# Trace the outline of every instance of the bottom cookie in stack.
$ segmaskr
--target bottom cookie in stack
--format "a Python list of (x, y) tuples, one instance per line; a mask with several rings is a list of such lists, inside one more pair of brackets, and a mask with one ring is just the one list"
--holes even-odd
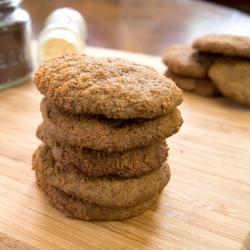
[(35, 171), (38, 184), (42, 189), (52, 205), (69, 217), (84, 220), (120, 220), (140, 214), (146, 210), (154, 204), (164, 188), (170, 180), (170, 170), (166, 162), (158, 169), (146, 175), (141, 176), (140, 178), (136, 177), (127, 179), (112, 176), (96, 177), (86, 177), (64, 166), (55, 160), (50, 149), (46, 144), (41, 144), (34, 153), (32, 164)]

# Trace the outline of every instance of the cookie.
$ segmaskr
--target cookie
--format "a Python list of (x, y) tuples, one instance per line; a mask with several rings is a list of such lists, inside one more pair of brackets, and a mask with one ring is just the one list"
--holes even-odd
[(174, 73), (181, 76), (193, 78), (207, 78), (208, 72), (210, 66), (218, 56), (210, 53), (200, 52), (190, 46), (186, 45), (174, 45), (167, 48), (164, 53), (163, 58), (163, 62), (168, 66), (169, 70)]
[(48, 145), (51, 149), (54, 157), (57, 161), (68, 167), (80, 172), (85, 176), (89, 176), (96, 177), (106, 175), (110, 175), (119, 176), (125, 178), (137, 177), (151, 172), (156, 169), (160, 168), (167, 158), (168, 154), (168, 148), (165, 140), (161, 142), (155, 143), (147, 147), (141, 147), (119, 152), (108, 153), (104, 151), (100, 151), (77, 147), (55, 141), (46, 135), (40, 126), (37, 131), (38, 138)]
[(120, 151), (124, 151), (133, 148), (147, 146), (155, 142), (163, 141), (166, 138), (178, 132), (183, 122), (180, 112), (177, 108), (173, 110), (173, 112), (165, 116), (162, 116), (151, 119), (131, 119), (127, 120), (109, 119), (103, 116), (76, 115), (58, 108), (45, 98), (41, 101), (41, 110), (43, 118), (43, 122), (39, 127), (40, 130), (46, 131), (47, 136), (58, 142), (80, 147), (83, 148), (88, 148), (96, 150), (101, 150), (109, 152)]
[(35, 74), (34, 83), (40, 92), (56, 105), (74, 113), (81, 114), (102, 115), (109, 118), (120, 119), (143, 118), (151, 118), (168, 114), (182, 102), (182, 91), (176, 86), (174, 82), (163, 76), (160, 76), (156, 70), (148, 66), (137, 64), (123, 59), (115, 58), (98, 58), (85, 55), (66, 54), (47, 61), (41, 65)]
[(164, 163), (162, 167), (150, 173), (139, 178), (132, 178), (126, 179), (112, 176), (98, 177), (86, 177), (69, 169), (61, 164), (56, 162), (50, 149), (46, 144), (42, 144), (33, 154), (32, 163), (33, 169), (41, 174), (47, 183), (56, 187), (68, 194), (76, 196), (80, 198), (99, 205), (99, 206), (110, 207), (127, 207), (134, 206), (151, 199), (158, 193), (159, 195), (169, 181), (170, 177), (170, 172), (167, 163)]
[(201, 51), (206, 52), (216, 53), (226, 55), (244, 57), (250, 57), (250, 39), (249, 37), (230, 35), (213, 34), (209, 34), (196, 38), (193, 42), (192, 47)]
[(86, 220), (121, 220), (135, 216), (139, 215), (151, 207), (157, 200), (160, 195), (160, 193), (155, 194), (152, 198), (137, 205), (129, 207), (118, 207), (114, 208), (104, 207), (98, 205), (79, 198), (75, 196), (67, 194), (61, 190), (47, 183), (39, 172), (36, 172), (36, 179), (38, 184), (43, 191), (46, 197), (52, 206), (56, 208), (62, 212), (66, 216), (73, 219)]
[(224, 56), (216, 60), (214, 64), (210, 67), (209, 74), (210, 78), (211, 78), (223, 95), (246, 105), (250, 106), (250, 59), (237, 57)]
[(218, 89), (214, 83), (208, 78), (204, 79), (198, 78), (193, 78), (183, 77), (175, 74), (169, 70), (168, 69), (165, 73), (165, 76), (172, 79), (174, 82), (175, 80), (176, 85), (184, 91), (189, 92), (208, 97), (216, 97), (221, 95), (220, 91)]

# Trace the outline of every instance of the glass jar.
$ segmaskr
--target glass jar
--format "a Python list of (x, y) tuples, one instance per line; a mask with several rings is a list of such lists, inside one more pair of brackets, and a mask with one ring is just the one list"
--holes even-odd
[(18, 6), (23, 1), (19, 0), (1, 0), (0, 3), (0, 90), (21, 84), (29, 80), (31, 76), (32, 67), (31, 62), (31, 20), (28, 12)]
[(44, 28), (38, 37), (38, 44), (37, 42), (38, 49), (38, 60), (40, 64), (49, 59), (60, 54), (65, 53), (84, 53), (85, 49), (85, 42), (87, 35), (87, 30), (86, 23), (84, 19), (80, 13), (73, 9), (65, 7), (66, 8), (60, 8), (51, 13), (47, 18), (45, 22)]

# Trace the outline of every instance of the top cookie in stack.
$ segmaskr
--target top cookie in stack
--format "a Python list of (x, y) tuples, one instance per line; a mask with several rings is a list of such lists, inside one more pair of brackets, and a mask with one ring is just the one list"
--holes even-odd
[(45, 96), (41, 103), (41, 109), (43, 121), (37, 130), (37, 137), (45, 143), (37, 149), (33, 155), (33, 168), (36, 172), (37, 182), (48, 197), (52, 205), (56, 207), (69, 217), (86, 220), (119, 220), (140, 214), (154, 203), (170, 179), (170, 170), (167, 163), (168, 149), (165, 139), (173, 134), (177, 133), (183, 121), (177, 107), (182, 101), (182, 92), (172, 80), (158, 74), (153, 68), (117, 58), (99, 58), (83, 55), (66, 54), (45, 62), (36, 72), (34, 82), (41, 93)]
[(175, 45), (166, 49), (163, 56), (163, 61), (169, 68), (165, 75), (174, 80), (179, 87), (186, 91), (194, 92), (206, 96), (217, 96), (220, 91), (223, 95), (235, 100), (244, 104), (250, 105), (250, 73), (250, 38), (241, 36), (213, 34), (209, 34), (197, 38), (193, 41), (192, 46), (184, 45)]
[(50, 102), (68, 111), (78, 114), (102, 115), (108, 118), (120, 119), (143, 118), (151, 118), (168, 114), (177, 106), (182, 102), (182, 93), (176, 86), (174, 82), (165, 77), (159, 76), (157, 71), (151, 67), (137, 64), (122, 59), (112, 58), (101, 58), (79, 55), (64, 55), (48, 62), (41, 66), (35, 77), (35, 83), (39, 91), (46, 96)]

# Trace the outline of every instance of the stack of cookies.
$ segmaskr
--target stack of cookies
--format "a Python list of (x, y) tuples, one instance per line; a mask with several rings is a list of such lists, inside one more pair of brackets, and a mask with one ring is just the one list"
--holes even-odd
[(32, 164), (36, 174), (37, 183), (42, 189), (52, 205), (69, 217), (84, 220), (119, 220), (138, 215), (146, 210), (154, 204), (169, 181), (170, 177), (170, 170), (167, 163), (168, 149), (165, 139), (178, 132), (183, 122), (180, 112), (177, 107), (182, 101), (182, 92), (172, 80), (158, 74), (153, 68), (117, 58), (98, 58), (82, 55), (66, 54), (47, 61), (36, 72), (34, 82), (41, 93), (45, 96), (41, 102), (41, 112), (44, 120), (39, 126), (36, 133), (37, 137), (43, 142), (33, 154)]
[(192, 46), (184, 45), (174, 45), (166, 49), (163, 56), (163, 62), (169, 67), (165, 75), (173, 79), (182, 90), (196, 93), (205, 96), (209, 96), (211, 97), (218, 96), (220, 93), (227, 97), (235, 100), (246, 105), (250, 105), (250, 38), (248, 37), (229, 35), (211, 34), (199, 37), (193, 41)]

